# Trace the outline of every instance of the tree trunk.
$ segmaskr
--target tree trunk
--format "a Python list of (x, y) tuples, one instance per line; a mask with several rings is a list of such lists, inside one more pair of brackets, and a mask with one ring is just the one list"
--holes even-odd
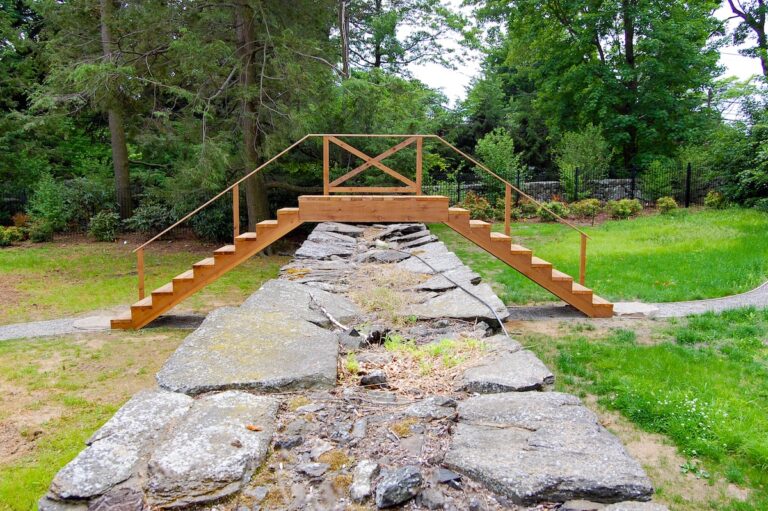
[[(380, 70), (382, 63), (382, 52), (381, 41), (374, 38), (374, 60), (373, 67)], [(375, 12), (376, 16), (380, 16), (382, 11), (382, 0), (376, 0), (375, 5)]]
[(635, 29), (633, 15), (634, 17), (634, 9), (632, 9), (633, 0), (623, 0), (622, 3), (624, 38), (625, 60), (630, 75), (626, 84), (627, 92), (627, 96), (623, 109), (626, 116), (630, 118), (627, 128), (628, 140), (624, 145), (622, 150), (624, 167), (629, 169), (634, 159), (638, 152), (638, 128), (633, 117), (634, 109), (634, 105), (637, 99), (638, 86), (634, 48), (634, 39)]
[[(257, 110), (257, 103), (250, 98), (252, 93), (251, 88), (255, 82), (254, 60), (255, 44), (253, 13), (246, 0), (239, 0), (236, 9), (236, 28), (239, 58), (241, 63), (240, 80), (242, 98), (241, 103), (241, 128), (243, 139), (243, 155), (246, 173), (258, 166), (259, 156), (257, 149), (261, 142), (263, 136), (256, 120)], [(249, 231), (253, 232), (257, 223), (269, 217), (268, 199), (263, 174), (258, 173), (245, 181), (245, 189)]]
[(347, 79), (350, 77), (350, 67), (349, 56), (350, 52), (349, 47), (349, 26), (350, 26), (348, 9), (349, 7), (349, 0), (339, 0), (339, 27), (341, 48), (342, 70), (342, 76)]
[[(128, 155), (123, 115), (120, 109), (118, 101), (114, 100), (107, 112), (110, 132), (116, 195), (121, 218), (126, 219), (132, 215), (132, 201), (130, 187), (130, 181)], [(115, 8), (113, 0), (101, 0), (100, 7), (100, 24), (103, 55), (106, 61), (113, 61), (112, 44), (112, 36), (109, 24)]]

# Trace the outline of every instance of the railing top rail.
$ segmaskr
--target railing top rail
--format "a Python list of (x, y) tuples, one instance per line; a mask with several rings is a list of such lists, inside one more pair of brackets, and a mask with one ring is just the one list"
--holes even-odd
[(463, 157), (496, 179), (513, 189), (518, 193), (547, 211), (559, 221), (588, 238), (588, 234), (552, 211), (544, 205), (487, 167), (440, 136), (433, 134), (342, 134), (320, 133), (310, 133), (299, 139), (253, 170), (177, 221), (136, 248), (132, 252), (138, 252), (175, 228), (180, 225), (230, 191), (238, 185), (275, 161), (305, 141), (310, 138), (333, 137), (364, 138), (400, 138), (419, 137), (439, 140), (444, 145)]

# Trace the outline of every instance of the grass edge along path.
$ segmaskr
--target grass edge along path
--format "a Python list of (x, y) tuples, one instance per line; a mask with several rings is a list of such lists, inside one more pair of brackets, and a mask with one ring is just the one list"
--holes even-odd
[[(594, 227), (582, 227), (589, 235), (586, 285), (602, 297), (614, 301), (671, 302), (721, 297), (748, 291), (768, 280), (768, 214), (751, 209), (732, 208), (725, 210), (681, 210), (665, 215), (651, 215), (629, 220), (611, 220)], [(429, 228), (469, 266), (492, 284), (504, 302), (510, 304), (523, 304), (557, 300), (554, 296), (442, 224), (432, 224)], [(562, 224), (540, 223), (513, 223), (511, 231), (514, 242), (532, 249), (535, 255), (553, 263), (554, 267), (577, 278), (579, 269), (579, 234)], [(496, 223), (494, 230), (501, 231), (503, 226)]]

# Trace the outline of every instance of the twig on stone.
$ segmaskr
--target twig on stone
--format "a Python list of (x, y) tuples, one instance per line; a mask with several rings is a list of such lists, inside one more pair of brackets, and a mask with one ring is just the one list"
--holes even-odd
[(309, 296), (311, 301), (314, 305), (318, 309), (324, 314), (333, 325), (339, 328), (344, 331), (350, 330), (349, 328), (341, 323), (337, 320), (316, 300), (310, 291)]

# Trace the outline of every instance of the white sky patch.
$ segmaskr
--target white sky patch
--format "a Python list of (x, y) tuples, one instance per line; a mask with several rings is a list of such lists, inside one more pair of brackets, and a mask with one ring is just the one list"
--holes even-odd
[[(466, 98), (467, 90), (473, 77), (479, 76), (481, 71), (480, 64), (482, 55), (478, 52), (472, 52), (465, 63), (456, 70), (447, 69), (437, 64), (410, 65), (409, 69), (414, 77), (422, 81), (431, 87), (442, 91), (449, 99), (453, 105)], [(721, 77), (735, 76), (742, 80), (761, 73), (759, 59), (742, 56), (738, 53), (739, 47), (728, 45), (720, 49), (720, 62), (726, 69)], [(732, 11), (725, 0), (715, 14), (718, 18), (724, 20), (732, 16)], [(737, 20), (728, 20), (728, 32), (730, 33), (737, 24)], [(444, 2), (455, 8), (460, 4), (460, 0), (451, 0)], [(444, 44), (458, 48), (458, 43), (454, 40), (446, 40)], [(752, 44), (749, 40), (744, 46), (748, 46)], [(465, 15), (471, 14), (464, 8)]]

